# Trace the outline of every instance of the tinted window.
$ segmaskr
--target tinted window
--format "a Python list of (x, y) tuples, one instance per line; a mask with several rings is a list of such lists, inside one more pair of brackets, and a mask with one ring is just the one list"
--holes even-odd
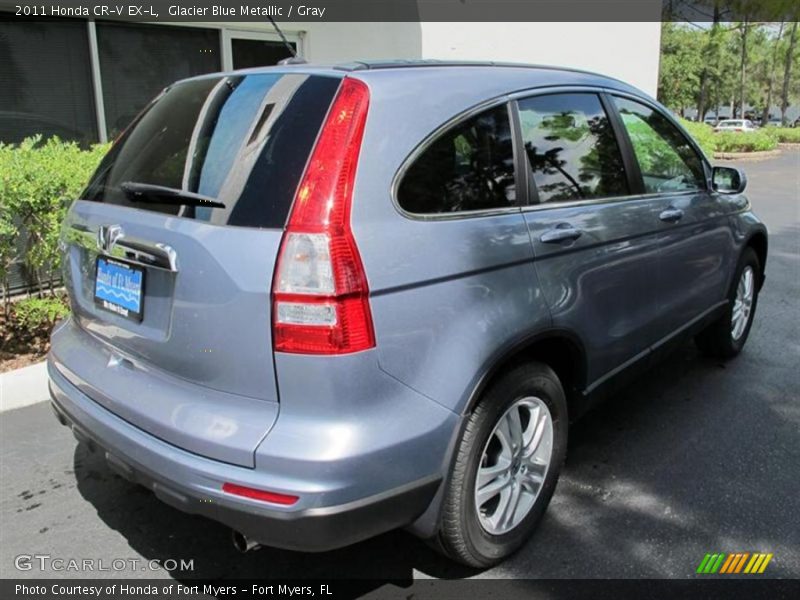
[(30, 20), (2, 15), (0, 21), (0, 142), (17, 143), (35, 134), (42, 134), (44, 138), (56, 136), (66, 140), (75, 140), (87, 145), (97, 141), (96, 121), (89, 56), (89, 44), (86, 22), (78, 19), (46, 20), (39, 18)]
[[(148, 107), (104, 159), (85, 194), (86, 199), (191, 217), (218, 224), (258, 227), (283, 227), (299, 181), (323, 119), (339, 84), (339, 79), (307, 75), (272, 73), (245, 76), (211, 77), (180, 83), (170, 88)], [(120, 185), (127, 182), (155, 185), (196, 193), (224, 204), (226, 208), (198, 207), (132, 202)]]
[(705, 176), (701, 160), (684, 135), (662, 114), (640, 103), (626, 99), (615, 97), (614, 99), (628, 133), (643, 176), (645, 191), (651, 193), (688, 190), (703, 188)]
[[(231, 40), (233, 69), (239, 69), (275, 65), (281, 60), (292, 56), (282, 42), (234, 38)], [(296, 44), (293, 42), (288, 43), (296, 50)]]
[(537, 189), (539, 203), (565, 201), (624, 195), (629, 191), (620, 151), (608, 118), (597, 94), (557, 94), (528, 98), (519, 102), (520, 120), (523, 142)]
[(448, 213), (510, 207), (517, 205), (513, 161), (513, 145), (506, 104), (484, 112), (457, 125), (440, 136), (422, 152), (406, 172), (398, 191), (398, 201), (403, 209), (416, 214)]

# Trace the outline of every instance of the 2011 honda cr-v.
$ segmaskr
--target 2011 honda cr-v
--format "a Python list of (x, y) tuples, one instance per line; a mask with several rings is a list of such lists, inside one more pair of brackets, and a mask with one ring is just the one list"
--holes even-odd
[(404, 526), (464, 564), (486, 567), (519, 548), (540, 520), (553, 493), (565, 455), (569, 421), (680, 340), (693, 335), (702, 351), (725, 358), (738, 354), (748, 336), (764, 274), (768, 236), (743, 193), (745, 177), (738, 169), (711, 166), (697, 146), (660, 104), (622, 82), (586, 72), (510, 65), (421, 63), (355, 64), (332, 68), (297, 65), (202, 76), (171, 85), (147, 107), (114, 144), (83, 195), (70, 208), (63, 230), (64, 273), (73, 315), (54, 331), (48, 363), (53, 404), (59, 420), (106, 457), (110, 466), (178, 508), (229, 524), (243, 549), (260, 543), (300, 550), (327, 550)]

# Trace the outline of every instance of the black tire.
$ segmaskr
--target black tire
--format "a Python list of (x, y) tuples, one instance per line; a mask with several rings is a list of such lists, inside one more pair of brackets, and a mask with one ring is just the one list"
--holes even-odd
[[(695, 337), (695, 342), (700, 351), (707, 356), (723, 359), (731, 359), (740, 353), (748, 337), (756, 311), (760, 286), (762, 279), (761, 267), (757, 255), (751, 247), (747, 247), (741, 255), (728, 296), (728, 304), (723, 315)], [(755, 275), (754, 292), (749, 319), (742, 334), (738, 339), (734, 339), (732, 332), (733, 309), (739, 282), (744, 271), (748, 266), (752, 268)]]
[[(551, 368), (541, 363), (526, 363), (512, 367), (498, 378), (486, 391), (468, 419), (458, 446), (452, 472), (445, 491), (439, 529), (438, 548), (452, 559), (470, 567), (485, 568), (500, 562), (521, 547), (531, 534), (541, 519), (552, 497), (566, 453), (568, 424), (567, 405), (562, 385)], [(498, 421), (516, 401), (530, 396), (541, 399), (550, 411), (553, 427), (553, 439), (551, 460), (539, 492), (530, 511), (515, 528), (501, 535), (493, 535), (487, 532), (480, 523), (475, 506), (474, 486), (484, 448)]]

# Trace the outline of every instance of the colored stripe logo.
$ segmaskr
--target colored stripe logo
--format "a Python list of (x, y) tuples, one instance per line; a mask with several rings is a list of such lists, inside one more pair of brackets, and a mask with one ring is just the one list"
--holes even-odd
[(696, 573), (701, 574), (760, 574), (765, 572), (767, 566), (773, 557), (773, 553), (744, 553), (707, 553), (702, 560), (697, 568)]

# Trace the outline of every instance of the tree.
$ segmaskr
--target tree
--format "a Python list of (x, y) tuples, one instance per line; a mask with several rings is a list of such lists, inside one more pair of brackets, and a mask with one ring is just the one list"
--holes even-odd
[(698, 121), (703, 121), (708, 109), (708, 87), (711, 81), (718, 79), (721, 45), (723, 32), (720, 23), (721, 14), (720, 9), (719, 0), (715, 0), (714, 5), (712, 26), (710, 32), (705, 36), (706, 40), (702, 55), (702, 70), (700, 78), (700, 87), (697, 104)]
[(745, 89), (745, 103), (757, 110), (763, 110), (764, 106), (768, 107), (772, 100), (766, 96), (771, 95), (769, 91), (772, 66), (772, 58), (777, 46), (776, 28), (771, 25), (760, 24), (752, 28), (748, 42), (748, 77)]
[(666, 22), (662, 24), (662, 51), (660, 64), (658, 96), (664, 104), (676, 111), (683, 113), (686, 107), (692, 106), (695, 102), (702, 68), (701, 52), (702, 44), (702, 38), (699, 33), (677, 24)]
[(720, 49), (717, 58), (716, 68), (713, 74), (710, 96), (717, 116), (719, 116), (721, 106), (728, 104), (731, 108), (730, 114), (733, 115), (733, 100), (735, 96), (737, 83), (735, 75), (737, 67), (737, 44), (733, 29), (726, 27), (721, 27), (719, 35)]
[[(789, 93), (790, 83), (792, 76), (792, 67), (795, 61), (794, 58), (797, 39), (798, 22), (795, 20), (791, 28), (791, 32), (789, 42), (784, 59), (784, 72), (781, 96), (781, 121), (783, 125), (787, 125), (786, 114), (789, 104)], [(800, 15), (795, 16), (800, 18)]]
[(781, 20), (779, 31), (775, 42), (773, 46), (769, 68), (769, 72), (766, 91), (766, 97), (762, 114), (762, 123), (768, 123), (769, 117), (769, 111), (772, 101), (772, 95), (778, 56), (778, 52), (780, 47), (779, 43), (782, 37), (785, 23)]
[(745, 20), (739, 22), (737, 27), (740, 34), (740, 72), (738, 114), (735, 110), (733, 116), (739, 115), (740, 117), (744, 117), (744, 112), (746, 100), (747, 63), (748, 59), (748, 51), (747, 42), (751, 24), (747, 19), (747, 15), (745, 12)]

